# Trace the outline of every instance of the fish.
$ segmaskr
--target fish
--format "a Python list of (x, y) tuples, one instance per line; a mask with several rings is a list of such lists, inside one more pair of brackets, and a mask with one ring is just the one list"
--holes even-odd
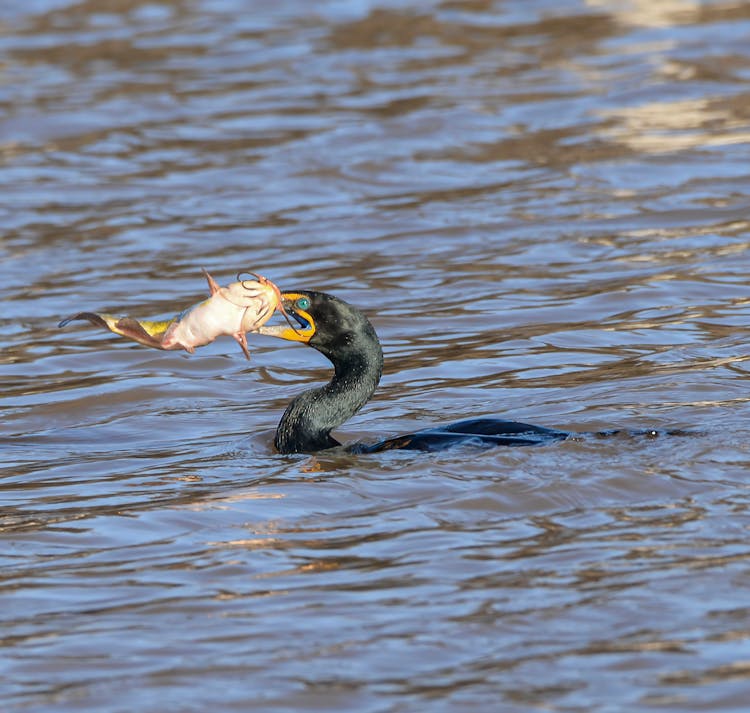
[(279, 288), (269, 279), (256, 273), (248, 272), (254, 279), (241, 279), (244, 273), (237, 274), (237, 280), (224, 287), (220, 286), (204, 268), (203, 273), (208, 283), (209, 298), (189, 307), (170, 319), (162, 320), (143, 320), (128, 316), (122, 317), (104, 313), (88, 312), (79, 312), (60, 321), (58, 326), (62, 328), (73, 320), (85, 320), (149, 347), (164, 350), (183, 349), (192, 355), (196, 348), (210, 343), (220, 336), (232, 336), (239, 344), (246, 358), (250, 359), (246, 333), (258, 330), (278, 310), (285, 314)]

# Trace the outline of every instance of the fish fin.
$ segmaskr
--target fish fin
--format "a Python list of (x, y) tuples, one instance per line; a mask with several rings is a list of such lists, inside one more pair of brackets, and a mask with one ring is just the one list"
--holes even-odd
[(250, 354), (249, 354), (245, 332), (241, 331), (236, 333), (235, 333), (234, 337), (241, 347), (246, 359), (250, 360)]
[(105, 328), (114, 333), (123, 336), (150, 347), (163, 349), (162, 340), (167, 329), (175, 320), (154, 321), (140, 320), (130, 317), (119, 317), (108, 314), (102, 314), (90, 312), (82, 312), (70, 316), (60, 322), (58, 326), (63, 327), (73, 320), (86, 320), (97, 326)]
[(206, 270), (202, 268), (202, 271), (205, 276), (207, 280), (210, 293), (212, 296), (221, 289), (219, 285)]
[[(101, 326), (111, 330), (110, 320), (112, 324), (117, 318), (112, 317), (109, 315), (101, 315), (91, 312), (81, 312), (70, 316), (62, 320), (58, 323), (58, 327), (63, 328), (72, 321), (77, 320), (86, 320), (97, 326)], [(110, 321), (106, 319), (109, 318)]]
[(117, 320), (114, 324), (110, 326), (111, 331), (134, 340), (144, 345), (160, 349), (163, 349), (162, 340), (163, 334), (165, 330), (154, 329), (155, 325), (161, 326), (166, 323), (158, 322), (142, 322), (130, 317), (124, 317)]
[(151, 337), (160, 341), (162, 341), (170, 328), (179, 321), (179, 314), (178, 316), (165, 320), (139, 320), (132, 318), (126, 318), (135, 322)]

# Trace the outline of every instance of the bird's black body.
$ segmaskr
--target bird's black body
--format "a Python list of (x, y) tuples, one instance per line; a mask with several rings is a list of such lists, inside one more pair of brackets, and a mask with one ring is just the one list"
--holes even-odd
[[(374, 329), (363, 313), (356, 308), (329, 294), (309, 291), (283, 294), (285, 310), (299, 322), (301, 330), (293, 330), (286, 327), (262, 327), (260, 333), (306, 343), (326, 356), (334, 366), (334, 375), (327, 385), (299, 394), (288, 406), (277, 428), (274, 444), (280, 453), (313, 452), (340, 445), (330, 434), (335, 429), (355, 414), (370, 399), (378, 384), (382, 373), (383, 361), (382, 349)], [(566, 439), (569, 433), (522, 423), (490, 418), (477, 418), (436, 427), (389, 439), (371, 445), (357, 444), (349, 448), (355, 452), (372, 453), (395, 449), (436, 451), (461, 444), (484, 446), (517, 446), (538, 445)]]
[[(330, 382), (324, 386), (304, 392), (292, 400), (279, 423), (274, 442), (276, 449), (283, 453), (298, 452), (311, 452), (339, 445), (330, 435), (331, 431), (353, 416), (369, 399), (379, 383), (383, 365), (382, 349), (373, 327), (360, 311), (326, 293), (304, 292), (299, 294), (310, 300), (309, 315), (314, 321), (314, 335), (306, 342), (327, 357), (334, 365), (334, 374)], [(302, 323), (306, 321), (291, 303), (286, 309)]]
[(354, 446), (353, 450), (366, 453), (373, 453), (396, 449), (403, 449), (425, 451), (438, 451), (457, 445), (468, 445), (480, 447), (544, 445), (553, 442), (567, 439), (571, 435), (566, 432), (528, 424), (492, 418), (479, 418), (460, 421), (443, 426), (439, 426), (392, 438), (370, 445)]

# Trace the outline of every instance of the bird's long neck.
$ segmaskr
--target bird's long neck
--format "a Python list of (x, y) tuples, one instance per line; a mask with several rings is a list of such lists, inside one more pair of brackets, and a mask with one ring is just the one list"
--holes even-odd
[(278, 426), (274, 443), (277, 450), (282, 453), (312, 452), (340, 445), (329, 433), (354, 415), (370, 398), (378, 385), (382, 372), (383, 358), (379, 343), (375, 342), (367, 349), (344, 353), (326, 354), (334, 366), (334, 375), (330, 382), (324, 386), (304, 392), (298, 396), (289, 404)]

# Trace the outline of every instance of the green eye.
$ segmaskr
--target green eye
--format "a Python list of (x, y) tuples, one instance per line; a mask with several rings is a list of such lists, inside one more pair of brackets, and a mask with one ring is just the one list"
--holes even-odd
[(303, 310), (307, 310), (310, 306), (310, 302), (309, 298), (305, 297), (301, 297), (296, 300), (295, 305), (297, 309)]

